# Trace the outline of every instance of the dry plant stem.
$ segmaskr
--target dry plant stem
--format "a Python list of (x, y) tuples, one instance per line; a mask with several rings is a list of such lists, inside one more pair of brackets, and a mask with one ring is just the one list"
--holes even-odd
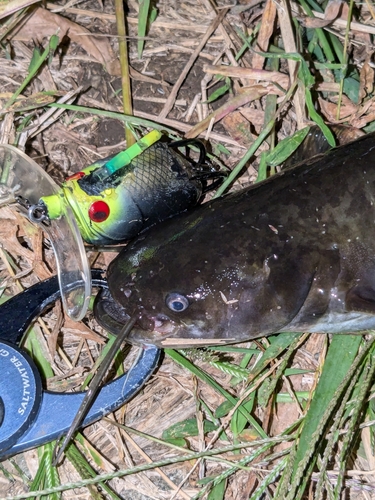
[[(200, 104), (202, 112), (202, 119), (201, 117), (199, 121), (200, 121), (204, 118), (207, 118), (209, 111), (208, 100), (208, 96), (207, 87), (212, 80), (212, 75), (208, 74), (206, 74), (201, 81), (201, 102)], [(221, 60), (223, 56), (223, 54), (227, 52), (230, 53), (230, 50), (226, 50), (228, 51), (223, 51), (217, 56), (213, 62), (213, 66), (217, 64), (219, 60)]]
[[(289, 9), (289, 0), (280, 0), (280, 4), (277, 4), (277, 6), (280, 28), (286, 53), (296, 53), (297, 51)], [(293, 98), (295, 109), (298, 129), (302, 129), (305, 125), (305, 101), (303, 91), (304, 90), (298, 87)], [(297, 68), (298, 62), (288, 59), (288, 64), (291, 82), (295, 81), (297, 76)]]
[(15, 133), (14, 118), (14, 114), (13, 112), (9, 112), (4, 116), (2, 124), (2, 127), (0, 127), (0, 144), (13, 144), (14, 140)]
[[(223, 38), (225, 43), (228, 48), (232, 48), (235, 52), (236, 49), (223, 24), (221, 22), (218, 27), (218, 29)], [(214, 3), (209, 0), (201, 0), (202, 4), (205, 6), (207, 10), (210, 10), (216, 14), (218, 14), (218, 11)]]
[[(179, 131), (189, 133), (192, 129), (191, 125), (171, 119), (166, 118), (159, 120), (161, 124), (172, 127)], [(228, 144), (244, 149), (239, 143), (228, 136), (224, 136), (223, 134), (215, 133), (210, 134), (211, 139), (219, 142)], [(141, 111), (135, 111), (134, 114), (135, 116), (155, 121), (158, 120), (158, 117)], [(203, 135), (205, 129), (207, 126), (202, 128), (202, 132), (199, 132), (198, 135)], [(208, 120), (207, 125), (211, 122)]]
[[(191, 54), (198, 42), (195, 40), (189, 40), (189, 43), (187, 44), (178, 45), (170, 43), (157, 47), (144, 50), (143, 53), (144, 57), (151, 57), (155, 54), (158, 54), (162, 52), (171, 51)], [(199, 57), (206, 59), (212, 62), (215, 58), (214, 56), (206, 52), (200, 51)], [(221, 42), (221, 37), (218, 41), (215, 36), (210, 39), (211, 43), (217, 42)]]
[[(181, 30), (188, 31), (191, 33), (205, 33), (207, 29), (207, 25), (203, 25), (184, 23), (176, 23), (169, 21), (165, 21), (157, 19), (153, 22), (152, 26), (156, 28), (164, 28), (172, 30)], [(115, 15), (111, 14), (104, 13), (99, 11), (95, 11), (76, 8), (69, 8), (65, 10), (68, 13), (90, 17), (106, 20), (113, 22), (116, 20)], [(138, 18), (127, 17), (128, 24), (138, 25)], [(56, 8), (56, 5), (48, 2), (47, 4), (47, 8), (52, 11)], [(256, 0), (259, 2), (262, 0)]]
[(192, 101), (191, 105), (190, 105), (185, 117), (185, 121), (187, 124), (190, 120), (196, 107), (199, 100), (201, 99), (202, 95), (203, 94), (199, 93), (198, 94), (197, 93)]
[[(39, 134), (53, 123), (57, 121), (60, 116), (65, 110), (56, 110), (50, 109), (38, 117), (37, 124), (27, 129), (27, 137), (26, 139), (34, 137)], [(83, 87), (79, 87), (74, 90), (69, 92), (64, 96), (57, 100), (58, 103), (65, 103), (72, 104), (77, 96), (81, 91)]]
[[(2, 261), (9, 275), (14, 278), (15, 277), (15, 273), (13, 270), (13, 269), (9, 263), (5, 253), (1, 245), (0, 248), (0, 258)], [(24, 291), (23, 290), (23, 288), (21, 284), (18, 279), (15, 279), (15, 282), (20, 292)]]
[(209, 114), (209, 109), (207, 101), (208, 99), (207, 85), (209, 84), (212, 79), (212, 77), (210, 74), (206, 74), (202, 80), (201, 81), (201, 97), (202, 97), (201, 101), (201, 105), (203, 118), (207, 118)]
[(1, 19), (10, 15), (17, 12), (17, 11), (25, 8), (30, 5), (37, 2), (37, 0), (17, 0), (15, 1), (1, 2), (0, 13), (0, 19)]
[[(230, 37), (227, 32), (223, 23), (220, 23), (218, 29), (220, 33), (224, 40), (226, 47), (224, 51), (229, 61), (232, 66), (237, 66), (239, 65), (233, 55), (232, 51), (236, 53), (236, 48)], [(217, 14), (219, 12), (215, 5), (213, 1), (209, 0), (201, 0), (201, 1), (207, 10), (211, 10)], [(247, 84), (246, 80), (241, 79), (241, 84), (245, 87)], [(221, 55), (217, 57), (217, 61), (214, 61), (213, 64), (216, 64), (219, 59), (221, 59)], [(232, 26), (227, 26), (230, 28)]]
[(373, 451), (371, 434), (370, 429), (371, 428), (367, 427), (363, 429), (362, 429), (361, 433), (362, 441), (367, 461), (368, 461), (370, 469), (374, 470), (375, 468), (375, 458), (373, 455)]
[[(108, 416), (104, 419), (112, 424), (115, 429), (117, 438), (117, 445), (112, 444), (120, 451), (123, 450), (122, 459), (126, 456), (126, 462), (127, 466), (134, 467), (135, 464), (128, 447), (126, 440), (130, 442), (140, 455), (144, 457), (148, 463), (152, 463), (152, 461), (146, 453), (137, 444), (128, 434), (121, 426), (116, 425), (117, 423), (114, 419), (113, 413), (109, 418)], [(154, 496), (156, 490), (155, 485), (149, 478), (145, 473), (141, 473), (140, 475), (144, 485), (150, 492), (154, 492), (153, 498), (157, 498)], [(156, 469), (162, 477), (167, 483), (171, 485), (172, 489), (176, 489), (176, 485), (171, 481), (169, 479), (160, 469)]]
[[(154, 121), (155, 122), (159, 121), (160, 124), (170, 127), (177, 131), (182, 132), (188, 132), (192, 129), (191, 125), (175, 120), (170, 119), (166, 118), (164, 119), (160, 119), (155, 115), (150, 114), (142, 111), (134, 110), (134, 116), (145, 119)], [(117, 112), (122, 112), (122, 110), (116, 107), (109, 105), (107, 105), (94, 99), (83, 96), (81, 98), (81, 102), (83, 105), (87, 105), (93, 108), (104, 109), (102, 110)], [(211, 133), (211, 139), (219, 142), (228, 144), (244, 149), (239, 143), (228, 136), (224, 136), (223, 134)], [(108, 251), (108, 248), (105, 249)]]
[(209, 74), (219, 74), (225, 76), (237, 78), (244, 78), (251, 79), (259, 81), (276, 82), (282, 87), (286, 90), (288, 89), (290, 80), (288, 75), (282, 73), (277, 71), (271, 71), (259, 69), (236, 67), (221, 65), (212, 65), (206, 64), (202, 67), (204, 71)]
[(86, 343), (85, 339), (81, 338), (77, 347), (77, 351), (76, 349), (75, 355), (72, 362), (72, 366), (75, 367), (78, 361), (78, 359), (80, 355), (84, 344), (87, 346), (87, 341)]
[[(213, 445), (217, 440), (222, 431), (227, 429), (234, 414), (248, 396), (255, 391), (266, 378), (268, 378), (283, 361), (284, 360), (280, 359), (264, 374), (260, 377), (252, 387), (244, 392), (244, 393), (237, 402), (235, 406), (232, 408), (219, 427), (215, 432), (212, 438), (211, 438), (204, 451), (208, 451)], [(188, 475), (184, 480), (185, 481), (199, 465), (202, 459), (203, 458), (199, 458), (190, 471)]]
[(260, 99), (264, 95), (269, 92), (264, 88), (260, 86), (254, 86), (244, 90), (244, 92), (236, 96), (228, 102), (209, 115), (209, 116), (198, 123), (187, 132), (185, 136), (187, 138), (194, 138), (198, 136), (204, 132), (211, 123), (212, 118), (214, 118), (215, 123), (231, 112), (235, 110), (239, 107), (252, 101)]
[[(273, 0), (267, 0), (263, 13), (261, 24), (257, 39), (257, 43), (256, 50), (259, 50), (263, 52), (267, 52), (269, 45), (269, 40), (273, 33), (276, 15), (276, 6)], [(253, 69), (262, 69), (264, 64), (265, 59), (261, 54), (255, 53), (253, 57), (252, 65)]]
[[(158, 19), (153, 23), (153, 27), (158, 28), (164, 28), (174, 30), (181, 30), (188, 31), (191, 33), (204, 33), (208, 26), (200, 25), (175, 23)], [(101, 12), (76, 8), (69, 8), (65, 10), (68, 13), (101, 19), (111, 21), (115, 21), (115, 15)], [(375, 34), (375, 26), (366, 25), (362, 23), (355, 22), (351, 22), (350, 27), (351, 30), (365, 33)], [(346, 28), (346, 21), (342, 19), (338, 18), (330, 25), (333, 27), (344, 29)], [(291, 2), (291, 6), (293, 10), (293, 15), (300, 13), (300, 7), (295, 2)], [(128, 16), (127, 21), (129, 24), (136, 25), (138, 24), (138, 19), (129, 17)], [(313, 11), (314, 16), (320, 19), (324, 19), (325, 17), (324, 13)], [(52, 11), (56, 8), (56, 4), (47, 2), (47, 8)], [(255, 0), (254, 5), (259, 4), (263, 0)], [(252, 8), (249, 2), (244, 10)], [(233, 12), (236, 8), (235, 6), (231, 11)]]
[[(208, 460), (219, 455), (235, 449), (251, 448), (255, 446), (262, 445), (264, 442), (269, 443), (277, 443), (291, 440), (296, 438), (295, 434), (291, 435), (284, 435), (264, 440), (255, 441), (251, 443), (238, 444), (213, 450), (196, 453), (192, 452), (188, 454), (154, 462), (150, 464), (143, 464), (130, 469), (120, 470), (114, 472), (102, 474), (76, 482), (72, 482), (55, 487), (33, 492), (34, 496), (38, 496), (70, 490), (78, 487), (82, 487), (125, 476), (177, 463), (185, 462), (196, 459), (203, 458)], [(30, 492), (26, 492), (10, 497), (5, 497), (4, 500), (13, 500), (30, 499)], [(242, 467), (245, 470), (249, 470), (249, 468)], [(240, 464), (236, 464), (236, 467), (240, 467)], [(187, 454), (189, 450), (184, 450)]]
[[(199, 397), (198, 378), (193, 374), (194, 397), (196, 406), (196, 417), (198, 432), (198, 451), (204, 451), (205, 447), (205, 442), (204, 423), (203, 414), (201, 408), (201, 402)], [(205, 474), (205, 461), (201, 460), (199, 467), (198, 477), (200, 479), (204, 478)]]
[(208, 143), (210, 136), (211, 132), (214, 125), (215, 121), (214, 117), (212, 117), (209, 125), (207, 129), (205, 137), (205, 141), (207, 141)]
[[(131, 89), (129, 67), (128, 51), (127, 46), (126, 33), (125, 18), (122, 0), (115, 0), (116, 21), (117, 27), (120, 59), (122, 87), (123, 101), (124, 113), (129, 115), (133, 114), (132, 106)], [(135, 139), (129, 128), (125, 126), (125, 135), (128, 148), (135, 143)]]
[(189, 60), (180, 76), (174, 86), (169, 97), (168, 96), (167, 102), (164, 107), (159, 116), (160, 119), (166, 118), (169, 113), (173, 107), (175, 101), (179, 90), (182, 84), (199, 54), (207, 42), (210, 37), (214, 32), (225, 16), (229, 9), (225, 8), (221, 12), (210, 25), (201, 41), (189, 59)]
[(369, 0), (365, 0), (366, 2), (366, 4), (370, 12), (373, 19), (375, 20), (375, 12), (371, 2)]
[[(121, 431), (125, 437), (130, 443), (133, 447), (144, 459), (147, 463), (152, 463), (153, 461), (134, 440), (124, 429), (121, 429)], [(169, 478), (160, 468), (155, 468), (155, 472), (156, 470), (166, 483), (170, 486), (172, 490), (177, 491), (178, 491), (176, 484), (174, 483)], [(187, 500), (190, 498), (187, 494), (182, 491), (180, 491), (181, 495)]]

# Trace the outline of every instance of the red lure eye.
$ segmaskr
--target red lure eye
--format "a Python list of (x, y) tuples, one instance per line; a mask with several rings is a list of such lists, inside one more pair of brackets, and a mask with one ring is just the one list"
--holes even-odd
[(110, 213), (110, 209), (107, 203), (103, 201), (94, 201), (89, 208), (88, 213), (90, 220), (97, 223), (103, 222), (108, 218)]

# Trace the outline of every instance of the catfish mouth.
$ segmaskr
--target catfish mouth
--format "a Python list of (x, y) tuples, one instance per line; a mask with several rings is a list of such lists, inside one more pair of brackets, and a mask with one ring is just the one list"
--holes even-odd
[(159, 315), (150, 316), (146, 315), (140, 316), (129, 335), (128, 340), (130, 343), (138, 345), (154, 345), (160, 348), (171, 348), (175, 349), (194, 348), (227, 344), (236, 342), (236, 338), (210, 338), (205, 335), (205, 331), (200, 328), (199, 322), (188, 324), (181, 322), (175, 322), (167, 316), (159, 314)]
[(139, 344), (152, 344), (163, 348), (164, 341), (169, 338), (176, 339), (172, 338), (181, 334), (183, 329), (183, 325), (177, 323), (164, 315), (158, 314), (154, 315), (140, 314), (135, 325), (129, 335), (128, 340), (130, 343)]

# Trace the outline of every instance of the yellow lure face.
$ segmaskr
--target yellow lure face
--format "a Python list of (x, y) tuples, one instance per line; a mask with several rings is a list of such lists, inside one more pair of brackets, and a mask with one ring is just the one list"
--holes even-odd
[(110, 237), (112, 233), (117, 221), (121, 219), (121, 210), (124, 210), (118, 193), (118, 189), (106, 189), (99, 195), (95, 196), (89, 195), (80, 188), (76, 178), (68, 178), (63, 186), (63, 191), (65, 196), (75, 215), (82, 237), (86, 242), (94, 244), (105, 244), (108, 240), (116, 239), (116, 237)]

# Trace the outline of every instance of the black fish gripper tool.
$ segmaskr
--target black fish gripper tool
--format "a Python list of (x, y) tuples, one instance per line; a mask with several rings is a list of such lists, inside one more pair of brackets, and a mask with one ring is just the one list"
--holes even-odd
[[(30, 287), (0, 306), (0, 461), (19, 453), (59, 438), (67, 433), (85, 396), (85, 392), (67, 393), (52, 392), (43, 389), (41, 379), (35, 363), (19, 345), (28, 327), (43, 311), (48, 306), (55, 302), (60, 296), (59, 284), (56, 276)], [(150, 377), (157, 366), (160, 356), (160, 350), (153, 346), (144, 346), (135, 365), (125, 374), (101, 387), (91, 407), (79, 427), (87, 426), (109, 413), (115, 411), (139, 391)], [(92, 284), (96, 287), (107, 288), (107, 283), (101, 271), (92, 270)]]

